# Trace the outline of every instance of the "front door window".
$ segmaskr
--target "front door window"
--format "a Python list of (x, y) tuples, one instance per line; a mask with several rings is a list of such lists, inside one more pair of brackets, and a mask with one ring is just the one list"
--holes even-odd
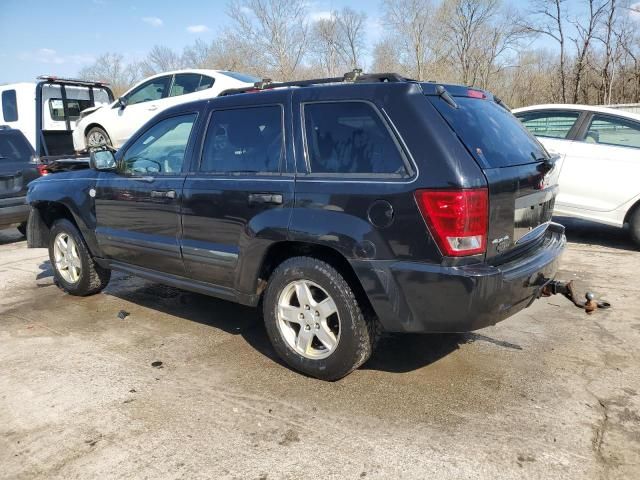
[(121, 167), (123, 173), (129, 175), (151, 175), (174, 174), (181, 172), (186, 150), (193, 125), (197, 114), (190, 114), (165, 119), (154, 125), (135, 141), (125, 153)]

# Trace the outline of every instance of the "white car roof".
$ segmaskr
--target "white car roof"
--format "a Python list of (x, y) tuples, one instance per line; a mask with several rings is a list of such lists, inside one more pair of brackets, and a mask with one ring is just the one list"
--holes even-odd
[(225, 78), (239, 87), (246, 85), (251, 85), (251, 83), (243, 82), (226, 74), (230, 70), (201, 69), (182, 69), (178, 70), (175, 70), (163, 72), (146, 77), (135, 84), (126, 91), (123, 95), (126, 95), (139, 86), (148, 81), (153, 79), (170, 75), (190, 73), (206, 75), (215, 77), (219, 75), (225, 75)]
[(576, 111), (588, 111), (626, 118), (633, 120), (640, 121), (640, 114), (630, 112), (618, 109), (600, 106), (596, 106), (576, 104), (543, 104), (539, 105), (535, 105), (526, 107), (516, 108), (511, 111), (515, 114), (516, 113), (531, 111), (552, 110), (559, 111), (557, 110)]

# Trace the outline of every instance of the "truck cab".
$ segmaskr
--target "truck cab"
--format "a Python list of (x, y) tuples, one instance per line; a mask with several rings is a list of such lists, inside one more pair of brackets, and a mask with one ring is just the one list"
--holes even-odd
[(28, 82), (9, 84), (0, 86), (0, 109), (1, 113), (0, 124), (22, 131), (38, 157), (74, 155), (72, 135), (76, 122), (80, 117), (80, 113), (85, 109), (108, 104), (113, 102), (113, 93), (106, 83), (73, 79), (66, 79), (53, 76), (40, 76), (37, 82)]

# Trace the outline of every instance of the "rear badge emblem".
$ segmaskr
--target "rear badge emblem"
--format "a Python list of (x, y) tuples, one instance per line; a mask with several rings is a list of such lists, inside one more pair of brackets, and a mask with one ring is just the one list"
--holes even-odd
[(496, 246), (496, 250), (497, 252), (501, 252), (505, 250), (509, 247), (510, 243), (510, 238), (507, 234), (504, 237), (493, 239), (491, 243)]

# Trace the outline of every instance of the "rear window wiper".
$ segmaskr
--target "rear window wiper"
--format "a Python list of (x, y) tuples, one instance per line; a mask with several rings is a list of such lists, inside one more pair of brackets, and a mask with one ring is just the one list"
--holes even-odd
[(534, 152), (531, 152), (531, 155), (535, 162), (541, 162), (540, 166), (545, 174), (550, 171), (554, 168), (557, 160), (558, 160), (558, 156), (539, 156), (541, 157), (536, 156)]
[(498, 97), (494, 95), (494, 100), (497, 104), (505, 109), (510, 112), (511, 112), (510, 108)]
[(441, 98), (449, 105), (453, 108), (457, 109), (458, 105), (457, 104), (453, 98), (442, 85), (438, 85), (436, 88), (436, 92), (439, 97)]

